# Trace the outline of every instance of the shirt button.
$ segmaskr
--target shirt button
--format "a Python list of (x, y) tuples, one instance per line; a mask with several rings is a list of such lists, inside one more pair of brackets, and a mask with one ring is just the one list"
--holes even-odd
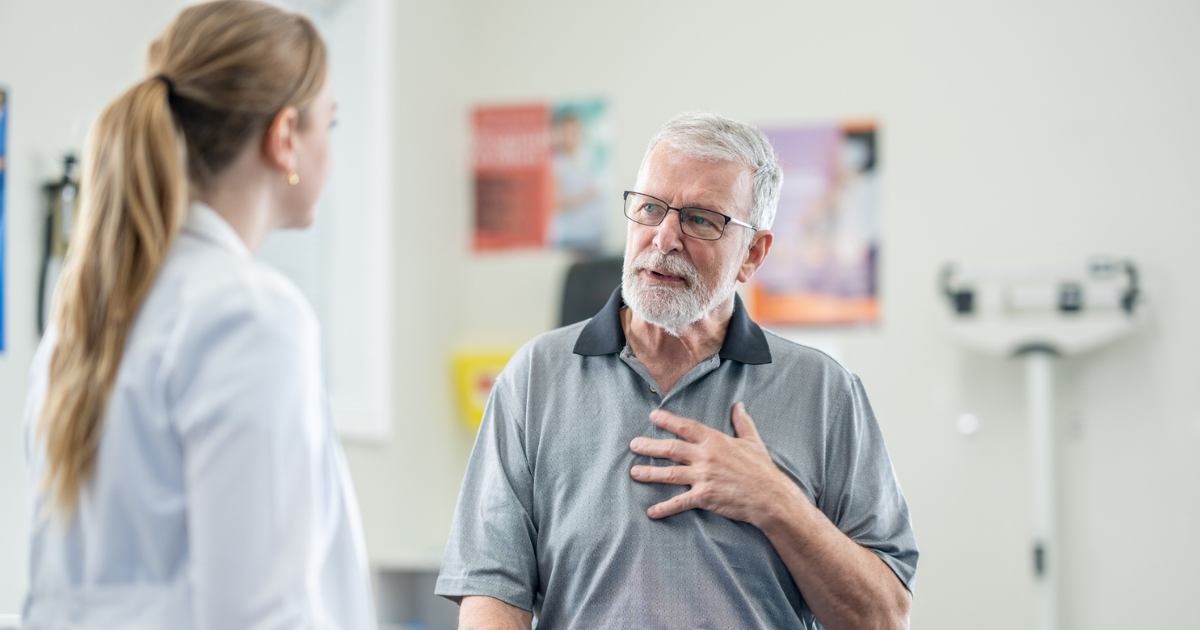
[(656, 393), (657, 395), (657, 390), (653, 387), (651, 387), (650, 390), (652, 393)]

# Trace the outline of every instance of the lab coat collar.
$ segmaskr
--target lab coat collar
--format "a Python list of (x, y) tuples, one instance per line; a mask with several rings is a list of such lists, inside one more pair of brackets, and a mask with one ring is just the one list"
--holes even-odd
[(213, 209), (202, 202), (193, 201), (189, 209), (189, 214), (183, 231), (187, 232), (246, 259), (252, 259), (253, 255), (231, 225)]

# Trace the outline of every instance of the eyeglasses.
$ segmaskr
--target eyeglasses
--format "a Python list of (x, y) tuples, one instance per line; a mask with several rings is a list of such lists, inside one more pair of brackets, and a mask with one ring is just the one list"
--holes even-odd
[(624, 191), (624, 213), (630, 220), (642, 225), (653, 226), (660, 225), (671, 210), (679, 212), (681, 228), (684, 234), (702, 240), (720, 240), (727, 225), (733, 223), (757, 231), (756, 227), (720, 213), (706, 209), (690, 207), (680, 208), (670, 207), (666, 202), (651, 196), (631, 191)]

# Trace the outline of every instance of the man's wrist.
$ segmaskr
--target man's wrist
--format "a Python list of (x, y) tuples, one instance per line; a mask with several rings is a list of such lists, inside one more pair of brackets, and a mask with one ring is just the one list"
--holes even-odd
[(754, 524), (770, 539), (782, 536), (792, 537), (796, 531), (804, 531), (808, 522), (813, 518), (813, 514), (817, 509), (804, 494), (800, 487), (782, 474), (774, 492), (769, 493), (768, 499), (760, 513), (761, 515)]

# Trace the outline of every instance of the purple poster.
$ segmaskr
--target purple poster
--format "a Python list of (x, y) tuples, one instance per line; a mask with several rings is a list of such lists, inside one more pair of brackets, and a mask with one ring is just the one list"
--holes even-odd
[(878, 322), (877, 265), (879, 246), (879, 180), (875, 124), (827, 124), (763, 129), (774, 147), (784, 172), (784, 182), (773, 230), (774, 240), (770, 255), (748, 288), (749, 307), (756, 320), (777, 325), (823, 325), (866, 324)]

